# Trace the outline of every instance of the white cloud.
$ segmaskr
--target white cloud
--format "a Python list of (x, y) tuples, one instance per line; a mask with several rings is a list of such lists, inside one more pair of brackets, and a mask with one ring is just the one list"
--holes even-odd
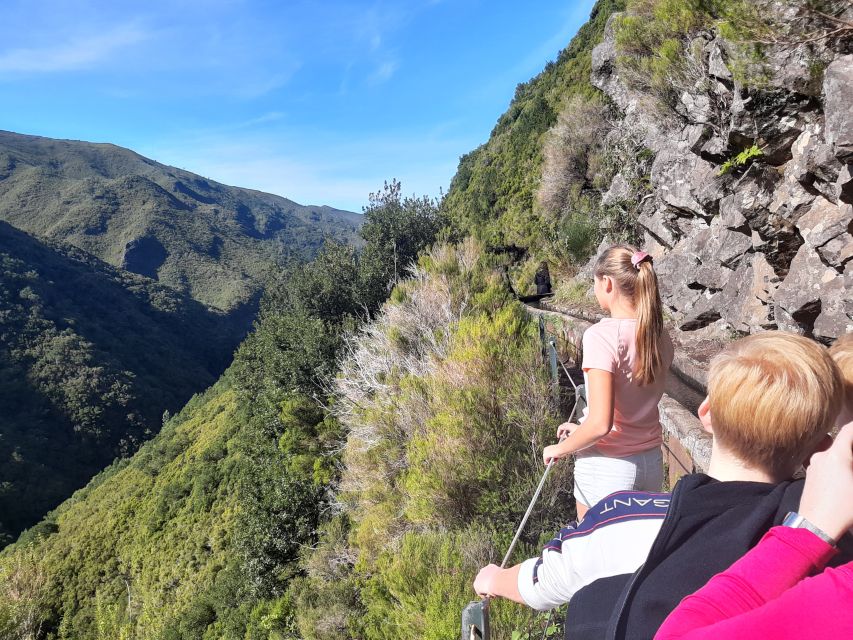
[(20, 48), (0, 53), (0, 72), (9, 73), (48, 73), (91, 68), (115, 55), (118, 51), (149, 39), (154, 35), (134, 24), (116, 25), (108, 32), (97, 35), (78, 36), (62, 44), (37, 48)]
[(399, 67), (399, 63), (395, 61), (390, 60), (382, 62), (368, 77), (368, 83), (371, 85), (377, 85), (389, 81)]

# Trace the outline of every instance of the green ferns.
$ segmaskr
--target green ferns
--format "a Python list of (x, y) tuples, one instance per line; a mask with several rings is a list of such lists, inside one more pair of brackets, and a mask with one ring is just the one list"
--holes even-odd
[(751, 164), (754, 161), (764, 155), (762, 150), (755, 144), (748, 147), (723, 163), (718, 171), (719, 176), (730, 172)]

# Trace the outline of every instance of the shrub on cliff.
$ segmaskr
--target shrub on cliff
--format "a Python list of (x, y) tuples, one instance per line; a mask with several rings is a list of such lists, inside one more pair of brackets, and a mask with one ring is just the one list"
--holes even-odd
[[(293, 587), (298, 602), (297, 621), (306, 638), (326, 638), (348, 632), (364, 638), (443, 637), (456, 629), (460, 610), (470, 597), (470, 582), (479, 563), (495, 560), (507, 544), (541, 471), (540, 448), (551, 437), (557, 414), (550, 401), (546, 371), (541, 358), (536, 326), (513, 300), (479, 244), (469, 240), (457, 247), (440, 246), (425, 254), (410, 279), (400, 283), (376, 320), (363, 328), (349, 343), (336, 384), (335, 412), (347, 433), (341, 479), (336, 495), (343, 517), (322, 535), (318, 549), (307, 559), (308, 577)], [(541, 500), (527, 531), (528, 544), (569, 516), (571, 509), (567, 472), (564, 466)], [(526, 615), (518, 608), (498, 607), (498, 617), (519, 623)], [(327, 602), (350, 602), (326, 611)]]

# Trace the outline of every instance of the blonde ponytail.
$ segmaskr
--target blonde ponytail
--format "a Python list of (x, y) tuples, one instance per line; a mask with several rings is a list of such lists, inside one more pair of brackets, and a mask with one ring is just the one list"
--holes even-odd
[(609, 276), (623, 295), (631, 299), (637, 313), (637, 329), (636, 338), (637, 358), (633, 372), (635, 381), (640, 385), (652, 384), (662, 369), (661, 340), (664, 332), (662, 306), (657, 279), (650, 257), (627, 245), (614, 245), (605, 250), (595, 263), (594, 273), (596, 277)]

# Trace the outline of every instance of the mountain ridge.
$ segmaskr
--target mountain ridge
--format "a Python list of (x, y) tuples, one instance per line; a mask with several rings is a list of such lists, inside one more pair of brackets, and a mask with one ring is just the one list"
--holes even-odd
[(29, 233), (73, 244), (110, 264), (145, 275), (188, 294), (207, 305), (229, 310), (252, 300), (260, 290), (267, 269), (288, 257), (311, 257), (328, 237), (357, 245), (361, 215), (325, 206), (304, 206), (281, 196), (219, 183), (183, 169), (171, 167), (114, 144), (64, 140), (0, 131), (0, 218)]

